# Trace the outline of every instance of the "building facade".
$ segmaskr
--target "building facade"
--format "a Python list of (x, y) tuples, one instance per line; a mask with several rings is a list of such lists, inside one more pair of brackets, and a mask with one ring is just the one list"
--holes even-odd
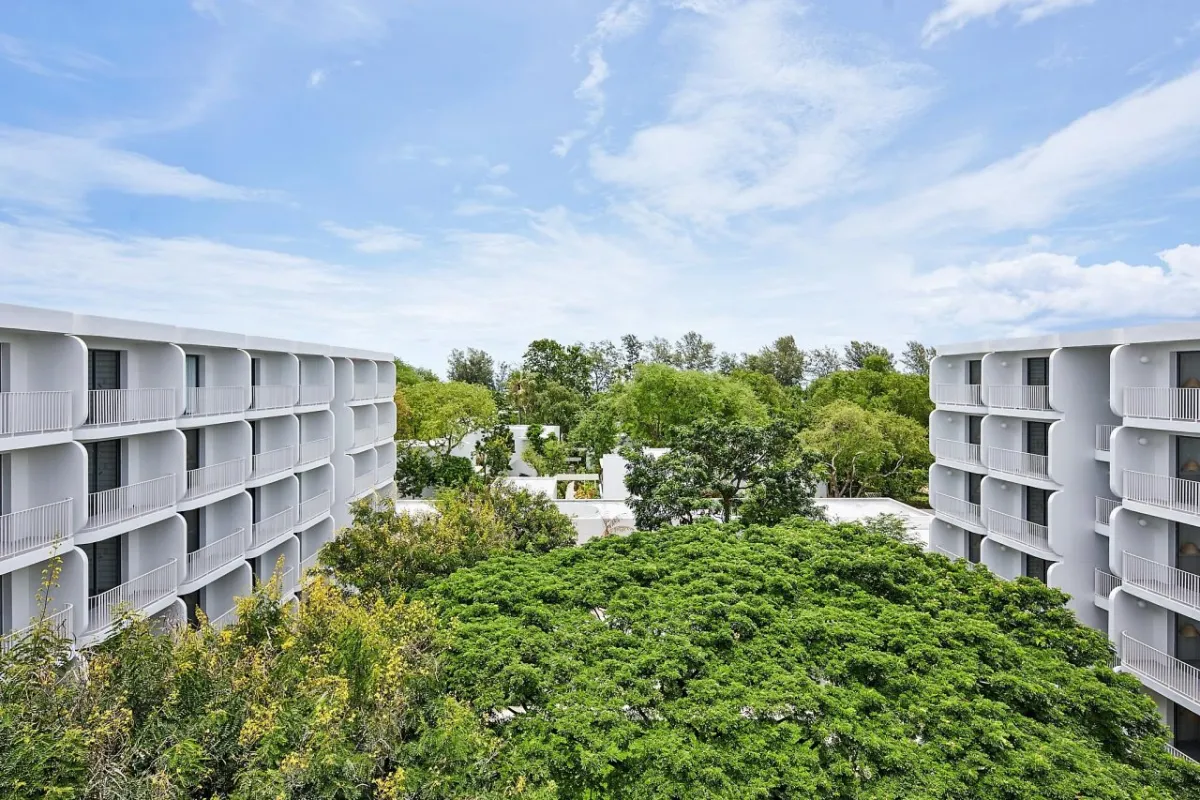
[(1159, 706), (1180, 753), (1200, 759), (1200, 324), (1180, 324), (962, 344), (941, 348), (930, 369), (931, 400), (930, 443), (935, 459), (928, 486), (935, 517), (930, 528), (929, 547), (946, 555), (983, 564), (1003, 578), (1030, 576), (1071, 594), (1069, 605), (1083, 623), (1106, 632), (1117, 651), (1120, 669), (1138, 677)]
[(108, 636), (122, 607), (162, 620), (196, 620), (201, 612), (219, 624), (230, 619), (235, 599), (278, 572), (285, 595), (294, 593), (319, 550), (349, 518), (348, 502), (377, 492), (392, 494), (395, 462), (395, 363), (389, 354), (80, 315), (0, 304), (0, 647), (16, 641), (30, 622), (49, 614), (62, 632), (84, 647)]

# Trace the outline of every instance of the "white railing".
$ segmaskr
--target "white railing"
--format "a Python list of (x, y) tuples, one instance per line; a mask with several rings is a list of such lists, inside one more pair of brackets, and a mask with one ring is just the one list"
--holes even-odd
[(371, 445), (376, 441), (375, 427), (361, 428), (355, 430), (353, 440), (353, 447), (361, 447)]
[(965, 500), (940, 493), (933, 493), (933, 507), (937, 515), (944, 516), (976, 526), (982, 526), (982, 519), (979, 505)]
[(298, 387), (294, 385), (269, 385), (265, 386), (252, 386), (252, 409), (259, 410), (289, 408), (295, 405), (297, 399)]
[(1095, 521), (1104, 525), (1108, 525), (1113, 511), (1121, 506), (1121, 501), (1103, 497), (1095, 497), (1096, 516)]
[(377, 383), (356, 383), (353, 390), (352, 400), (356, 401), (363, 400), (374, 400), (377, 392)]
[(1200, 482), (1181, 479), (1169, 476), (1127, 470), (1123, 472), (1124, 483), (1124, 497), (1127, 501), (1147, 504), (1193, 514), (1200, 514)]
[(144, 574), (105, 592), (88, 599), (89, 615), (88, 631), (104, 630), (112, 625), (120, 607), (125, 607), (134, 611), (141, 611), (161, 599), (174, 595), (178, 584), (177, 561), (173, 558), (169, 562)]
[(1121, 637), (1121, 663), (1124, 668), (1163, 687), (1167, 688), (1196, 702), (1200, 702), (1200, 670), (1122, 632)]
[(946, 548), (936, 545), (929, 544), (929, 549), (938, 553), (952, 560), (957, 560), (962, 558), (962, 556)]
[(1048, 540), (1048, 527), (994, 510), (989, 510), (987, 514), (987, 528), (989, 535), (1006, 539), (1038, 549), (1052, 553)]
[(317, 567), (320, 549), (317, 550), (301, 561), (301, 572), (306, 573)]
[(396, 385), (382, 382), (377, 385), (376, 400), (391, 400), (395, 397)]
[(1098, 424), (1096, 427), (1096, 434), (1095, 449), (1098, 451), (1109, 452), (1111, 448), (1111, 438), (1115, 429), (1119, 426), (1113, 425)]
[(209, 620), (210, 627), (219, 632), (225, 628), (237, 622), (237, 608), (236, 601), (234, 606), (214, 619)]
[(1000, 448), (992, 447), (988, 449), (988, 469), (994, 471), (1019, 476), (1049, 480), (1047, 456)]
[(980, 445), (966, 442), (938, 438), (934, 443), (934, 454), (937, 459), (980, 466), (982, 466), (981, 451)]
[(46, 624), (55, 637), (62, 639), (73, 639), (73, 606), (66, 603), (62, 610), (47, 615), (44, 619), (33, 623), (21, 629), (13, 631), (0, 638), (0, 653), (8, 652), (31, 633), (39, 624)]
[(354, 480), (354, 496), (361, 495), (370, 491), (374, 488), (374, 470), (364, 474), (356, 476)]
[(329, 458), (332, 453), (332, 439), (328, 437), (314, 441), (301, 443), (300, 448), (299, 465), (306, 465)]
[(120, 389), (92, 390), (88, 392), (89, 410), (86, 426), (102, 426), (171, 420), (177, 417), (175, 390), (170, 388), (140, 388), (136, 389)]
[(246, 532), (244, 528), (238, 528), (232, 534), (187, 554), (185, 583), (195, 581), (232, 562), (242, 558), (246, 550)]
[(375, 478), (376, 485), (388, 482), (394, 479), (395, 468), (387, 465), (376, 467)]
[(935, 403), (950, 405), (979, 406), (983, 405), (982, 399), (981, 386), (977, 384), (950, 384), (940, 383), (933, 386)]
[(316, 496), (304, 501), (300, 505), (297, 525), (304, 524), (329, 512), (331, 507), (331, 497), (330, 493), (327, 489)]
[(1113, 575), (1098, 568), (1094, 569), (1094, 594), (1096, 598), (1107, 601), (1112, 592), (1121, 583), (1121, 579)]
[(1052, 410), (1048, 401), (1048, 386), (1008, 385), (988, 386), (987, 403), (990, 407), (1005, 409), (1045, 411)]
[(1123, 556), (1123, 576), (1125, 583), (1142, 589), (1194, 609), (1200, 609), (1200, 576), (1124, 551)]
[(0, 516), (0, 560), (53, 545), (62, 541), (73, 532), (74, 526), (71, 498)]
[(380, 442), (394, 438), (394, 433), (391, 429), (391, 425), (381, 424), (376, 429), (375, 441)]
[(90, 494), (88, 498), (88, 519), (83, 530), (93, 530), (133, 519), (171, 507), (176, 501), (177, 490), (176, 475), (170, 474), (146, 481)]
[(270, 451), (252, 455), (252, 468), (251, 479), (257, 479), (292, 469), (295, 465), (295, 455), (292, 445)]
[(1200, 389), (1192, 388), (1148, 387), (1127, 387), (1124, 391), (1125, 408), (1124, 412), (1126, 417), (1187, 422), (1200, 422)]
[(65, 431), (72, 427), (72, 393), (68, 391), (36, 391), (32, 392), (0, 392), (0, 436), (8, 436)]
[(248, 389), (243, 386), (228, 386), (226, 387), (190, 387), (186, 389), (186, 397), (185, 416), (194, 417), (202, 417), (243, 413), (248, 407)]
[(299, 388), (298, 400), (297, 404), (301, 406), (322, 405), (331, 402), (333, 395), (333, 387), (322, 385), (301, 385)]
[(245, 478), (245, 458), (237, 458), (232, 460), (187, 471), (187, 489), (183, 500), (189, 500), (199, 498), (241, 485)]
[(1167, 752), (1173, 756), (1194, 763), (1200, 763), (1173, 745), (1168, 744), (1166, 747)]
[(291, 534), (295, 524), (296, 510), (294, 506), (287, 508), (268, 518), (253, 524), (251, 548), (259, 548), (283, 536)]
[(299, 580), (300, 576), (295, 567), (286, 570), (281, 576), (280, 587), (281, 597), (285, 597), (296, 592), (299, 587)]

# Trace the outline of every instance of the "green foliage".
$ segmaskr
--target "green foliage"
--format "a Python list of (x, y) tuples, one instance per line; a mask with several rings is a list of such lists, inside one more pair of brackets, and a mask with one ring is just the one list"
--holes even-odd
[(601, 457), (615, 451), (620, 438), (620, 428), (616, 406), (612, 395), (602, 394), (593, 397), (593, 401), (570, 432), (569, 439), (570, 443), (583, 451), (589, 465), (594, 468), (598, 465)]
[(908, 372), (917, 375), (928, 376), (931, 361), (938, 354), (935, 348), (925, 345), (918, 341), (911, 340), (906, 343), (906, 348), (901, 357), (901, 363)]
[(395, 358), (396, 384), (398, 388), (404, 388), (427, 382), (439, 382), (439, 377), (431, 370), (411, 365), (401, 359)]
[(511, 785), (516, 774), (555, 784), (559, 798), (631, 800), (670, 798), (885, 800), (916, 798), (955, 800), (1156, 800), (1200, 798), (1200, 767), (1170, 758), (1163, 750), (1167, 734), (1135, 678), (1111, 671), (1111, 648), (1103, 635), (1078, 625), (1060, 593), (1030, 580), (1007, 582), (898, 542), (885, 532), (796, 520), (775, 528), (702, 525), (600, 540), (533, 559), (500, 556), (456, 573), (422, 596), (458, 622), (450, 633), (444, 664), (445, 691), (483, 712), (511, 709), (488, 725), (505, 742), (489, 765)]
[(397, 438), (422, 441), (441, 454), (448, 455), (469, 433), (494, 425), (497, 420), (496, 405), (491, 393), (484, 386), (455, 382), (442, 383), (426, 382), (405, 389), (401, 392), (408, 410), (407, 416), (398, 421)]
[(644, 364), (635, 368), (634, 378), (614, 394), (614, 407), (623, 430), (636, 442), (655, 447), (664, 446), (672, 429), (708, 418), (721, 421), (763, 424), (767, 421), (767, 410), (749, 387), (724, 375), (695, 371), (679, 370), (663, 364)]
[(490, 480), (507, 475), (510, 468), (511, 459), (515, 452), (515, 441), (510, 428), (503, 424), (497, 424), (485, 432), (476, 445), (475, 450), (476, 463), (482, 467), (484, 476)]
[(858, 497), (868, 493), (903, 498), (913, 495), (924, 485), (932, 458), (929, 452), (927, 431), (912, 420), (890, 411), (869, 411), (847, 400), (837, 400), (817, 410), (812, 425), (802, 433), (803, 443), (819, 456), (822, 474), (832, 497)]
[(544, 434), (542, 426), (535, 424), (527, 429), (528, 444), (522, 454), (522, 460), (536, 471), (539, 476), (550, 476), (566, 473), (568, 469), (569, 447), (553, 433)]
[(580, 344), (565, 346), (551, 339), (541, 339), (531, 343), (527, 349), (523, 359), (523, 371), (544, 381), (557, 384), (571, 392), (583, 396), (591, 393), (591, 361), (585, 348)]
[(879, 356), (868, 356), (866, 368), (856, 371), (839, 371), (814, 381), (807, 389), (807, 401), (810, 409), (816, 410), (839, 400), (851, 402), (865, 409), (876, 411), (892, 411), (927, 427), (933, 405), (930, 399), (928, 377), (924, 375), (913, 375), (894, 372)]
[(797, 345), (794, 337), (789, 335), (778, 338), (769, 346), (763, 348), (757, 353), (746, 356), (744, 360), (744, 369), (771, 376), (781, 386), (786, 387), (801, 386), (806, 374), (806, 355)]
[(400, 447), (397, 453), (397, 465), (395, 475), (397, 490), (402, 497), (420, 497), (426, 489), (436, 484), (436, 473), (431, 456), (421, 447)]
[(492, 357), (484, 351), (473, 348), (468, 348), (465, 352), (453, 348), (448, 358), (448, 380), (452, 382), (459, 382), (480, 385), (492, 390), (496, 388), (494, 373), (495, 369)]
[(860, 370), (866, 367), (868, 358), (872, 356), (881, 356), (889, 369), (894, 369), (894, 357), (888, 349), (882, 346), (869, 342), (853, 340), (845, 348), (842, 362), (845, 369), (850, 370)]

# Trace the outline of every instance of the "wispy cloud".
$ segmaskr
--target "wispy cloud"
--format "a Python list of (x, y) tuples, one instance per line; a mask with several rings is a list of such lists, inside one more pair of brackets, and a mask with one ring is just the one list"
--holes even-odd
[(45, 77), (62, 78), (78, 80), (86, 73), (111, 67), (111, 63), (100, 57), (74, 49), (59, 47), (35, 48), (27, 42), (7, 34), (0, 33), (0, 59), (31, 73)]
[(321, 226), (325, 231), (339, 238), (353, 242), (353, 248), (360, 252), (370, 254), (393, 253), (418, 249), (422, 246), (422, 238), (396, 228), (387, 226), (374, 226), (358, 229), (346, 227), (332, 222), (324, 222)]
[(992, 18), (1004, 11), (1016, 12), (1020, 23), (1028, 23), (1067, 9), (1091, 4), (1095, 0), (945, 0), (944, 5), (927, 19), (922, 32), (924, 46), (929, 46), (948, 35), (965, 27), (971, 22), (981, 18)]
[(326, 79), (327, 75), (327, 71), (323, 69), (315, 69), (310, 72), (308, 79), (308, 86), (310, 89), (319, 87)]
[(497, 199), (507, 199), (515, 197), (515, 192), (506, 186), (499, 184), (483, 184), (476, 187), (476, 191), (480, 194)]

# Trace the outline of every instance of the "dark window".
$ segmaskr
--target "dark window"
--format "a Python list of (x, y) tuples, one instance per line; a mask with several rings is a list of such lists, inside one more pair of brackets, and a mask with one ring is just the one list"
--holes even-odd
[(972, 532), (967, 532), (968, 551), (967, 558), (969, 562), (977, 564), (981, 562), (981, 551), (982, 543), (985, 537), (981, 534), (977, 534)]
[(84, 443), (87, 460), (89, 494), (116, 488), (122, 486), (121, 453), (121, 440), (105, 440)]
[(6, 343), (0, 342), (0, 392), (10, 391), (11, 381), (10, 373), (11, 367), (10, 345)]
[(1174, 746), (1183, 751), (1194, 758), (1200, 755), (1200, 716), (1176, 702), (1175, 706), (1173, 731), (1174, 735)]
[(1200, 351), (1185, 351), (1176, 354), (1176, 380), (1178, 388), (1200, 388)]
[(252, 386), (261, 386), (261, 358), (251, 358), (251, 382)]
[(197, 611), (201, 604), (200, 590), (179, 597), (184, 602), (186, 609), (188, 625), (193, 628), (199, 628), (199, 621)]
[(190, 388), (197, 388), (202, 386), (202, 360), (201, 356), (195, 355), (186, 355), (185, 360), (186, 375), (185, 378), (186, 386)]
[(968, 372), (968, 384), (975, 385), (981, 385), (982, 381), (982, 360), (970, 360), (967, 362)]
[(0, 454), (0, 516), (11, 513), (9, 494), (10, 494), (9, 486), (11, 466), (11, 456)]
[(1048, 386), (1049, 362), (1048, 357), (1026, 358), (1026, 384), (1030, 386)]
[(254, 487), (247, 490), (251, 498), (252, 506), (252, 522), (258, 522), (262, 521), (260, 515), (261, 508), (260, 487)]
[(1048, 500), (1051, 492), (1044, 489), (1029, 487), (1025, 487), (1026, 520), (1041, 525), (1047, 525), (1047, 518)]
[(121, 388), (121, 351), (105, 350), (90, 350), (88, 354), (88, 378), (90, 390), (108, 390)]
[(185, 522), (186, 534), (186, 548), (188, 553), (196, 552), (201, 546), (201, 530), (203, 518), (203, 509), (193, 509), (181, 512), (181, 514)]
[(259, 420), (251, 420), (249, 423), (251, 427), (252, 437), (252, 453), (256, 455), (262, 453), (261, 442), (261, 425)]
[(1048, 439), (1049, 423), (1045, 422), (1028, 421), (1025, 423), (1026, 429), (1026, 452), (1032, 454), (1044, 456), (1048, 455)]
[(1200, 438), (1183, 436), (1177, 436), (1176, 441), (1176, 452), (1177, 474), (1180, 478), (1193, 481), (1200, 480)]
[(121, 546), (122, 536), (80, 546), (88, 560), (88, 596), (95, 596), (118, 586), (122, 581)]
[(968, 502), (976, 504), (981, 504), (981, 488), (983, 476), (975, 473), (967, 473), (967, 480)]
[(201, 429), (195, 428), (183, 430), (185, 438), (186, 462), (186, 469), (189, 471), (198, 469), (203, 465), (202, 448), (203, 437)]
[(1044, 584), (1047, 584), (1047, 573), (1051, 562), (1026, 554), (1024, 558), (1025, 563), (1024, 576), (1035, 579)]
[(968, 416), (968, 443), (977, 445), (981, 443), (981, 429), (983, 417), (979, 416)]

